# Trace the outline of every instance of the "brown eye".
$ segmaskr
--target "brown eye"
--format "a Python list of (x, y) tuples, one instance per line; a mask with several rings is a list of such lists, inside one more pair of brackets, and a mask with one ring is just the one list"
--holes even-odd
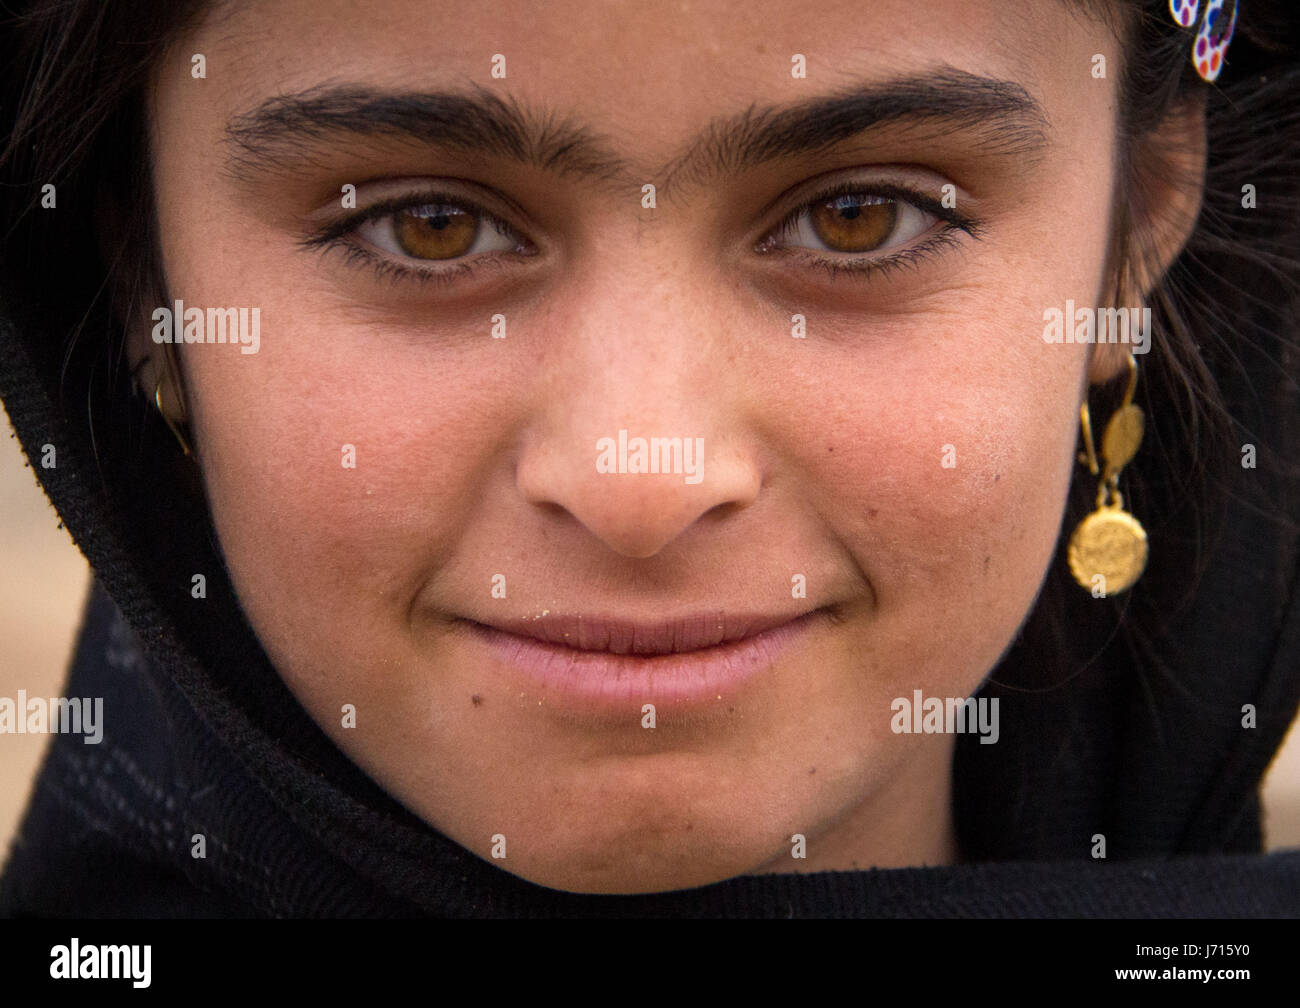
[(394, 238), (401, 251), (409, 256), (422, 259), (450, 259), (464, 255), (472, 248), (480, 230), (481, 222), (477, 215), (458, 207), (446, 205), (411, 207), (397, 212), (392, 217)]
[(469, 258), (482, 253), (518, 251), (521, 241), (509, 227), (494, 216), (469, 204), (446, 202), (413, 203), (365, 220), (354, 232), (380, 250), (398, 259), (429, 261)]
[(763, 242), (761, 249), (784, 248), (799, 248), (826, 253), (838, 253), (852, 256), (899, 249), (912, 243), (941, 221), (934, 213), (922, 209), (909, 200), (891, 195), (880, 195), (865, 189), (838, 194), (828, 194), (806, 203)]
[(899, 217), (897, 201), (862, 193), (837, 197), (814, 204), (810, 209), (811, 224), (816, 236), (831, 250), (848, 253), (873, 251), (886, 243), (895, 230)]

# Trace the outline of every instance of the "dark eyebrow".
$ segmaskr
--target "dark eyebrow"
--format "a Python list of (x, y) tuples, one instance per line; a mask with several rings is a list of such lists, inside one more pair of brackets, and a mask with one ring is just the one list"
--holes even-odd
[(361, 87), (323, 85), (304, 92), (276, 96), (230, 121), (225, 134), (231, 149), (231, 167), (236, 174), (255, 173), (267, 163), (301, 151), (303, 144), (344, 143), (363, 137), (388, 137), (464, 153), (487, 154), (527, 164), (562, 175), (572, 174), (608, 182), (623, 180), (628, 165), (586, 128), (553, 115), (534, 113), (512, 98), (504, 98), (475, 83), (469, 93), (439, 92), (384, 92)]
[(810, 155), (886, 125), (930, 126), (937, 135), (959, 129), (972, 133), (990, 153), (1032, 157), (1045, 146), (1048, 120), (1039, 103), (1018, 83), (942, 68), (932, 73), (843, 88), (840, 92), (781, 107), (750, 107), (740, 114), (712, 121), (681, 153), (647, 179), (634, 175), (631, 162), (615, 153), (609, 139), (554, 113), (537, 112), (475, 84), (469, 92), (384, 92), (360, 87), (323, 85), (301, 93), (275, 96), (227, 124), (227, 140), (232, 145), (231, 166), (236, 174), (255, 173), (283, 157), (301, 153), (304, 145), (347, 142), (360, 137), (390, 137), (463, 153), (496, 156), (564, 175), (574, 175), (604, 183), (638, 186), (654, 180), (665, 193), (672, 186), (702, 186), (722, 175), (737, 175), (771, 161)]
[(1046, 146), (1049, 121), (1040, 104), (1020, 84), (946, 68), (930, 73), (898, 79), (875, 85), (849, 87), (829, 96), (813, 98), (790, 107), (751, 107), (736, 116), (714, 122), (664, 171), (664, 191), (674, 185), (702, 185), (719, 176), (739, 174), (771, 161), (813, 154), (874, 129), (890, 125), (929, 126), (936, 136), (955, 130), (971, 132), (987, 153), (1020, 156), (1031, 162)]

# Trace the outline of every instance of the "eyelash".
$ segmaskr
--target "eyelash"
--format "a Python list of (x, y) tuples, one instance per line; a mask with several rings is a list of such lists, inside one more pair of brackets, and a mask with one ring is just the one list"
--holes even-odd
[[(842, 196), (862, 195), (899, 200), (940, 219), (946, 225), (926, 241), (888, 255), (830, 256), (802, 247), (759, 247), (760, 254), (789, 255), (816, 269), (825, 270), (833, 283), (840, 275), (859, 280), (917, 267), (945, 249), (961, 245), (958, 231), (979, 240), (984, 227), (980, 221), (946, 206), (928, 195), (903, 186), (888, 184), (865, 184), (851, 181), (840, 182), (802, 202), (765, 235), (758, 245), (766, 246), (773, 236), (786, 235), (813, 205)], [(514, 229), (470, 199), (441, 191), (390, 199), (329, 225), (299, 243), (309, 249), (340, 252), (348, 265), (370, 267), (380, 279), (398, 283), (407, 281), (452, 286), (467, 279), (482, 269), (503, 267), (502, 257), (527, 257), (535, 253), (516, 250), (481, 253), (449, 267), (409, 267), (369, 248), (350, 237), (364, 224), (414, 207), (443, 203), (469, 210), (504, 237), (519, 238)]]
[(799, 246), (762, 249), (762, 254), (788, 255), (802, 261), (812, 268), (824, 270), (833, 282), (840, 275), (859, 280), (886, 275), (899, 270), (917, 267), (944, 250), (962, 244), (958, 234), (963, 233), (977, 240), (981, 239), (984, 227), (983, 222), (948, 207), (927, 194), (902, 186), (885, 183), (869, 184), (847, 180), (833, 185), (802, 202), (785, 216), (759, 245), (766, 245), (772, 236), (786, 235), (804, 214), (817, 204), (843, 196), (868, 196), (897, 200), (938, 218), (946, 226), (923, 242), (886, 255), (828, 255)]
[(383, 201), (326, 227), (300, 242), (302, 247), (326, 252), (336, 251), (343, 255), (346, 265), (370, 267), (380, 279), (396, 283), (408, 281), (449, 286), (466, 279), (483, 268), (503, 266), (500, 255), (526, 257), (533, 253), (519, 251), (482, 253), (449, 266), (428, 268), (407, 266), (367, 247), (350, 236), (364, 224), (415, 207), (440, 204), (450, 204), (470, 211), (502, 235), (517, 238), (516, 232), (494, 214), (486, 210), (474, 201), (457, 194), (432, 191), (416, 196), (404, 196)]

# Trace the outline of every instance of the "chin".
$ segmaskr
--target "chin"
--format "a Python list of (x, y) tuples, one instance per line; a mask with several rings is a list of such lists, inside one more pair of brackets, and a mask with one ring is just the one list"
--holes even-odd
[(620, 842), (593, 844), (585, 837), (557, 838), (557, 847), (535, 858), (511, 856), (503, 860), (488, 859), (492, 864), (537, 885), (573, 893), (615, 895), (645, 894), (692, 888), (716, 883), (757, 870), (772, 859), (772, 849), (763, 850), (757, 840), (749, 846), (733, 834), (711, 838), (708, 832), (696, 828), (689, 834), (671, 837), (631, 835)]
[[(790, 829), (777, 825), (800, 818), (797, 814), (770, 813), (772, 795), (742, 794), (716, 784), (706, 793), (690, 795), (679, 785), (670, 791), (662, 777), (636, 788), (623, 778), (618, 799), (608, 797), (608, 781), (595, 789), (569, 794), (562, 800), (550, 791), (536, 795), (536, 805), (513, 807), (509, 815), (489, 813), (470, 826), (474, 837), (450, 835), (491, 864), (535, 884), (569, 892), (599, 894), (642, 894), (703, 886), (752, 872), (790, 856)], [(483, 841), (497, 831), (508, 838), (504, 858), (493, 856), (492, 844)], [(496, 831), (483, 828), (490, 821), (509, 824)], [(715, 783), (724, 775), (710, 774)]]

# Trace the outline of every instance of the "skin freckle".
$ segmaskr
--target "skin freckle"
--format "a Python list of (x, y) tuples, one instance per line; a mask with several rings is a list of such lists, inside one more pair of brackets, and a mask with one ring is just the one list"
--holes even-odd
[[(587, 19), (583, 4), (384, 2), (385, 17), (355, 18), (345, 0), (271, 0), (199, 26), (173, 52), (206, 52), (210, 68), (242, 53), (239, 87), (215, 73), (195, 89), (186, 73), (160, 75), (156, 96), (156, 178), (166, 279), (187, 302), (261, 305), (263, 353), (246, 356), (183, 350), (187, 402), (218, 535), (247, 615), (284, 681), (322, 726), (333, 726), (334, 681), (364, 695), (382, 734), (329, 730), (346, 753), (401, 802), (472, 850), (489, 822), (512, 838), (505, 868), (544, 885), (590, 892), (684, 888), (747, 872), (790, 870), (767, 816), (776, 807), (818, 839), (803, 870), (950, 862), (951, 737), (891, 733), (890, 701), (915, 689), (957, 698), (977, 689), (1022, 622), (1054, 553), (1072, 460), (1086, 350), (1045, 345), (1038, 306), (1097, 299), (1108, 245), (1110, 82), (1082, 89), (1065, 68), (1086, 64), (1099, 43), (1088, 19), (1058, 18), (1055, 0), (1034, 0), (1045, 20), (1000, 18), (998, 3), (933, 0), (919, 21), (913, 0), (832, 1), (821, 15), (854, 30), (821, 35), (808, 65), (838, 67), (837, 84), (756, 68), (753, 52), (806, 52), (806, 14), (788, 0), (761, 0), (743, 21), (707, 4), (666, 20), (650, 7), (619, 6), (620, 31), (575, 62), (570, 27)], [(699, 476), (629, 468), (636, 438), (699, 448)], [(545, 75), (512, 69), (488, 87), (479, 52), (524, 53)], [(462, 689), (479, 709), (486, 679), (522, 701), (483, 720), (463, 711)], [(692, 824), (686, 849), (677, 830), (646, 831), (666, 807)], [(355, 179), (357, 209), (381, 207), (354, 227), (336, 195)], [(806, 785), (797, 752), (838, 768)], [(367, 494), (336, 456), (353, 444)], [(932, 196), (949, 183), (968, 197), (948, 208)], [(741, 720), (711, 705), (743, 692)], [(572, 797), (573, 814), (556, 813), (555, 791)], [(657, 206), (643, 204), (642, 184), (658, 184)], [(996, 566), (980, 546), (1006, 544)], [(750, 629), (795, 626), (786, 638)]]

